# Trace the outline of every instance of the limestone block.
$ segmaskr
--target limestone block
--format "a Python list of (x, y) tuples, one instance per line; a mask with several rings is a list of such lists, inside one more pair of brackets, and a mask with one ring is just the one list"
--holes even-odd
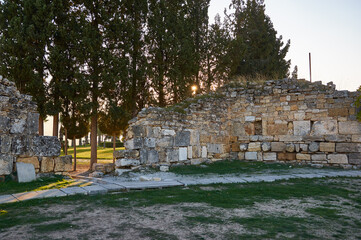
[(3, 175), (8, 175), (12, 173), (13, 167), (14, 157), (10, 155), (4, 154), (0, 154), (0, 176)]
[(268, 135), (287, 135), (288, 133), (288, 124), (286, 123), (282, 123), (280, 124), (269, 124), (267, 127), (267, 131)]
[(313, 136), (322, 135), (333, 135), (338, 134), (338, 127), (337, 120), (326, 120), (324, 121), (317, 121), (313, 124), (312, 129), (310, 134)]
[(325, 135), (325, 141), (332, 142), (351, 142), (351, 135)]
[(360, 134), (361, 136), (361, 123), (356, 121), (347, 121), (343, 122), (339, 122), (339, 133), (342, 134)]
[(328, 158), (328, 162), (332, 164), (348, 164), (348, 159), (346, 154), (330, 154), (326, 157)]
[(263, 153), (263, 160), (266, 161), (276, 161), (277, 159), (277, 154), (273, 152), (265, 152), (267, 153)]
[(36, 136), (32, 138), (32, 143), (31, 150), (35, 156), (48, 157), (59, 156), (60, 154), (61, 147), (59, 139), (57, 137), (47, 136)]
[(32, 135), (37, 134), (38, 134), (39, 118), (39, 113), (30, 112), (28, 113), (27, 122), (27, 130), (28, 134)]
[(350, 164), (359, 165), (361, 165), (361, 153), (351, 153), (349, 154), (348, 155), (348, 159)]
[(108, 164), (104, 164), (105, 173), (110, 173), (114, 171), (115, 169), (115, 164), (111, 163), (106, 163)]
[(32, 157), (21, 157), (17, 158), (16, 162), (20, 162), (33, 164), (34, 166), (34, 168), (38, 169), (40, 168), (40, 164), (38, 158), (39, 157), (35, 157), (36, 156)]
[(245, 152), (245, 159), (248, 160), (258, 160), (258, 156), (257, 152)]
[(261, 143), (259, 142), (252, 142), (248, 144), (248, 151), (252, 152), (256, 152), (261, 151)]
[(256, 121), (256, 117), (254, 116), (245, 116), (245, 121), (248, 122), (252, 122)]
[[(29, 143), (29, 139), (24, 136), (16, 136), (11, 139), (11, 153), (13, 153), (15, 155), (26, 155), (26, 154), (28, 151)], [(34, 155), (36, 155), (35, 153)]]
[(193, 147), (192, 146), (188, 146), (187, 149), (187, 153), (188, 159), (192, 159), (193, 155)]
[(11, 124), (10, 133), (13, 134), (23, 134), (25, 129), (26, 123), (26, 119), (14, 119), (13, 123), (12, 121)]
[(187, 154), (188, 150), (187, 147), (180, 147), (179, 150), (179, 161), (182, 161), (187, 160)]
[(349, 113), (347, 108), (330, 108), (329, 110), (328, 108), (329, 116), (332, 117), (346, 117), (350, 114)]
[(164, 137), (156, 139), (156, 146), (158, 147), (165, 148), (169, 148), (174, 146), (174, 137), (170, 136), (164, 136)]
[(286, 152), (294, 152), (295, 150), (295, 145), (292, 143), (288, 143), (290, 144), (286, 144), (286, 150), (285, 148)]
[(140, 154), (138, 150), (120, 150), (118, 151), (114, 151), (113, 153), (113, 157), (117, 159), (120, 158), (134, 158), (134, 159), (139, 157)]
[(72, 161), (72, 156), (70, 155), (65, 155), (67, 156), (63, 156), (54, 158), (55, 162), (54, 172), (66, 172), (71, 171), (73, 170)]
[(280, 135), (279, 137), (278, 135), (279, 141), (286, 142), (297, 142), (302, 141), (303, 137), (302, 136), (286, 135)]
[(176, 134), (174, 130), (170, 129), (162, 129), (161, 132), (162, 135), (165, 136), (174, 136)]
[(169, 170), (169, 166), (162, 165), (161, 167), (160, 165), (160, 171), (163, 172), (168, 172)]
[(105, 173), (105, 168), (104, 164), (98, 163), (94, 163), (92, 167), (92, 169), (93, 171)]
[(271, 151), (276, 152), (282, 152), (286, 150), (286, 144), (282, 142), (272, 142), (271, 145)]
[(35, 169), (33, 165), (29, 163), (17, 162), (16, 165), (18, 181), (19, 183), (30, 182), (36, 180)]
[(309, 121), (294, 121), (293, 123), (294, 131), (294, 135), (301, 136), (302, 136), (310, 134), (311, 128), (311, 122)]
[(245, 158), (245, 152), (239, 152), (238, 155), (238, 159), (240, 160), (244, 160)]
[(361, 152), (361, 143), (336, 143), (336, 152), (340, 152), (338, 153), (344, 152), (348, 153), (349, 151), (350, 153), (354, 152), (356, 153)]
[(296, 143), (295, 145), (294, 143), (295, 149), (296, 152), (300, 152), (300, 144)]
[(156, 139), (154, 138), (145, 138), (144, 141), (144, 146), (150, 148), (155, 148)]
[(0, 135), (0, 153), (9, 153), (11, 150), (11, 141), (12, 143), (10, 136), (6, 135), (2, 135), (1, 137)]
[(271, 143), (269, 142), (265, 142), (261, 144), (261, 147), (263, 152), (267, 152), (271, 150)]
[(202, 150), (201, 146), (192, 146), (192, 158), (200, 158), (202, 154)]
[(352, 142), (361, 142), (361, 135), (352, 135)]
[(131, 139), (126, 141), (125, 140), (124, 145), (125, 149), (130, 150), (134, 149), (134, 139)]
[(321, 142), (320, 145), (320, 151), (323, 152), (334, 152), (335, 150), (335, 143), (331, 143)]
[(204, 159), (191, 159), (191, 165), (199, 165), (203, 163), (204, 161)]
[(10, 128), (10, 119), (8, 117), (0, 115), (0, 133), (8, 133)]
[(169, 162), (178, 162), (179, 160), (179, 151), (180, 150), (171, 148), (166, 150), (166, 161)]
[[(140, 159), (140, 164), (146, 164), (148, 161), (148, 149), (143, 149), (145, 148), (139, 150), (140, 154), (139, 161)], [(128, 158), (131, 159), (133, 158)]]
[(145, 137), (146, 133), (146, 129), (145, 127), (140, 125), (135, 125), (137, 126), (133, 126), (132, 129), (133, 132), (135, 137), (140, 137), (138, 138)]
[(158, 163), (159, 161), (159, 156), (158, 151), (154, 150), (149, 150), (147, 154), (147, 163)]
[(136, 166), (140, 165), (140, 161), (135, 159), (128, 159), (125, 158), (121, 159), (117, 159), (115, 162), (115, 166), (119, 168), (122, 167), (127, 167)]
[(311, 142), (308, 147), (308, 150), (311, 152), (315, 152), (319, 151), (319, 143), (317, 142)]
[(249, 122), (243, 123), (235, 122), (232, 127), (232, 134), (237, 135), (235, 136), (240, 136), (247, 135), (247, 136), (251, 135), (255, 135), (255, 128), (253, 122)]
[(311, 157), (312, 161), (326, 161), (326, 154), (312, 154)]
[(285, 160), (289, 161), (296, 160), (296, 153), (290, 153), (286, 152), (288, 153), (278, 153), (277, 156), (278, 160)]
[(161, 132), (161, 128), (159, 127), (153, 127), (147, 126), (146, 129), (146, 136), (150, 138), (156, 138), (160, 137)]
[(241, 143), (239, 147), (240, 149), (240, 151), (247, 151), (248, 147), (248, 144), (244, 143)]
[(223, 145), (221, 144), (214, 144), (208, 143), (207, 146), (208, 152), (211, 153), (222, 153), (224, 152)]
[(311, 160), (311, 156), (312, 155), (308, 154), (297, 153), (296, 155), (296, 159), (298, 160), (302, 160), (309, 161)]
[(203, 158), (207, 158), (207, 152), (208, 154), (207, 150), (207, 147), (206, 146), (202, 146), (202, 150), (201, 157)]
[(190, 144), (193, 145), (199, 145), (200, 143), (200, 136), (199, 131), (194, 130), (190, 130)]
[(40, 171), (43, 173), (53, 172), (54, 171), (55, 161), (53, 157), (43, 157), (41, 161), (41, 166)]
[(133, 141), (133, 149), (142, 149), (143, 147), (143, 138), (134, 138)]
[(239, 152), (240, 151), (239, 144), (237, 143), (232, 143), (231, 146), (231, 151), (234, 152)]
[(190, 132), (188, 131), (180, 131), (182, 132), (177, 132), (175, 136), (175, 146), (189, 146), (190, 144)]

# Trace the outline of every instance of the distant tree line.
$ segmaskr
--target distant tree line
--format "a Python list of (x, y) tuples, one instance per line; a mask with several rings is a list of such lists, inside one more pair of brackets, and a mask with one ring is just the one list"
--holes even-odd
[(270, 18), (266, 15), (263, 0), (232, 0), (230, 5), (231, 13), (226, 13), (223, 21), (218, 15), (213, 23), (209, 23), (208, 14), (209, 0), (179, 0), (175, 1), (163, 0), (2, 0), (0, 4), (0, 74), (14, 80), (21, 93), (31, 94), (37, 103), (40, 116), (39, 133), (43, 131), (42, 122), (48, 114), (54, 116), (54, 136), (58, 132), (57, 128), (60, 114), (62, 124), (72, 138), (79, 138), (88, 130), (90, 121), (92, 153), (91, 162), (96, 162), (96, 145), (98, 120), (103, 131), (110, 135), (118, 134), (127, 127), (127, 122), (146, 106), (154, 105), (163, 107), (183, 100), (191, 96), (190, 86), (194, 85), (198, 86), (198, 92), (205, 92), (226, 82), (234, 76), (241, 75), (252, 76), (258, 74), (271, 78), (282, 78), (288, 76), (290, 61), (286, 61), (285, 57), (290, 45), (289, 40), (285, 45), (274, 28)]

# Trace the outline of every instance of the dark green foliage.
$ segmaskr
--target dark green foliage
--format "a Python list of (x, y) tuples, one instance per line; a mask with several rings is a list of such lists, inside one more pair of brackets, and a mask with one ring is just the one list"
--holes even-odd
[(115, 136), (119, 137), (119, 135), (123, 132), (124, 132), (128, 125), (128, 121), (130, 120), (129, 114), (126, 112), (122, 106), (119, 107), (114, 104), (111, 104), (108, 108), (106, 112), (100, 112), (98, 122), (99, 120), (99, 130), (103, 133), (109, 136)]
[(361, 85), (358, 90), (357, 89), (359, 95), (356, 100), (355, 103), (356, 108), (358, 108), (357, 110), (356, 117), (357, 115), (357, 120), (361, 122)]

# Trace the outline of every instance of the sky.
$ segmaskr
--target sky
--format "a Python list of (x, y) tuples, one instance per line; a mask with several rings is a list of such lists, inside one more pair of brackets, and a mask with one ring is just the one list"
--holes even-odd
[[(291, 64), (290, 73), (296, 64), (298, 67), (298, 78), (310, 79), (309, 74), (309, 53), (311, 53), (312, 73), (312, 81), (322, 81), (324, 84), (332, 81), (336, 85), (336, 89), (343, 90), (356, 91), (361, 84), (361, 0), (265, 0), (266, 13), (270, 18), (273, 23), (275, 29), (285, 42), (289, 39), (291, 40), (291, 45), (288, 53), (285, 59), (291, 59)], [(213, 22), (214, 16), (218, 13), (223, 16), (224, 8), (228, 8), (231, 0), (211, 0), (210, 4), (209, 13), (210, 22)]]

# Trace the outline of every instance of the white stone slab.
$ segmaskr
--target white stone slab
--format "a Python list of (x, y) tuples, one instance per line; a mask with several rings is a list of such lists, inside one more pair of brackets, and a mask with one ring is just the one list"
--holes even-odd
[(321, 178), (326, 176), (322, 174), (321, 174), (291, 174), (297, 178)]
[(237, 177), (224, 177), (232, 183), (245, 183), (248, 182), (243, 179), (244, 178)]
[(59, 189), (63, 192), (69, 196), (79, 194), (85, 194), (83, 195), (87, 194), (87, 191), (81, 187), (67, 187), (69, 188), (65, 188)]
[(29, 163), (17, 162), (16, 165), (18, 181), (20, 183), (26, 182), (30, 182), (36, 180), (35, 170), (34, 165)]
[(20, 201), (28, 200), (33, 199), (38, 199), (42, 197), (35, 191), (31, 191), (33, 192), (26, 192), (14, 194), (12, 194), (14, 197)]
[(37, 191), (37, 198), (41, 198), (58, 197), (63, 197), (68, 195), (62, 191), (58, 189), (50, 189), (48, 190)]
[(97, 185), (107, 189), (109, 191), (120, 191), (125, 190), (125, 187), (117, 184), (97, 184)]
[(188, 153), (187, 147), (180, 147), (179, 150), (179, 161), (183, 161), (187, 160), (187, 151)]
[(105, 188), (98, 185), (92, 185), (90, 186), (82, 187), (87, 193), (87, 194), (91, 195), (98, 194), (104, 194), (108, 192), (109, 191)]
[(207, 147), (206, 146), (202, 146), (202, 155), (201, 153), (202, 158), (207, 158)]
[(220, 177), (214, 177), (212, 178), (198, 178), (196, 181), (199, 183), (197, 184), (202, 184), (204, 185), (209, 184), (226, 183), (232, 183), (232, 181), (226, 178)]
[(0, 204), (9, 203), (16, 202), (18, 201), (14, 196), (10, 195), (0, 195)]
[(172, 187), (179, 186), (183, 186), (184, 184), (177, 181), (150, 181), (146, 182), (123, 182), (118, 184), (120, 184), (126, 188), (130, 190), (133, 189), (139, 189), (158, 188)]

